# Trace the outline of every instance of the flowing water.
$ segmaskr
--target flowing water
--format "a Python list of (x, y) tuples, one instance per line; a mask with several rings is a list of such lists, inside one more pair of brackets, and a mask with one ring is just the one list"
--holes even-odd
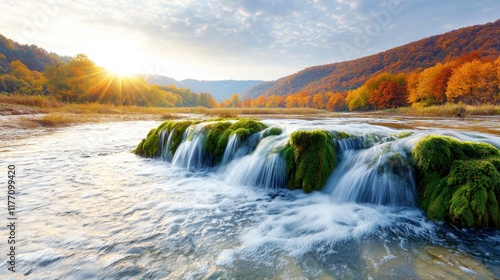
[[(368, 124), (355, 119), (331, 119), (327, 120), (264, 120), (268, 125), (284, 129), (282, 135), (265, 137), (259, 132), (243, 142), (235, 136), (230, 140), (220, 167), (209, 168), (199, 144), (204, 136), (202, 127), (193, 127), (185, 135), (186, 139), (174, 155), (167, 152), (171, 143), (170, 135), (162, 134), (162, 158), (148, 159), (135, 156), (130, 152), (151, 128), (158, 126), (159, 122), (130, 122), (84, 125), (65, 128), (48, 135), (16, 141), (0, 141), (0, 161), (6, 178), (7, 165), (15, 165), (17, 185), (16, 274), (7, 271), (6, 237), (2, 243), (0, 277), (11, 279), (418, 279), (442, 278), (491, 279), (500, 278), (500, 231), (459, 229), (429, 221), (416, 207), (414, 174), (408, 152), (419, 138), (430, 133), (438, 133), (468, 140), (487, 142), (500, 148), (500, 137), (489, 134), (428, 129), (400, 130)], [(286, 190), (285, 162), (278, 152), (293, 131), (316, 128), (350, 133), (352, 138), (336, 141), (339, 165), (330, 177), (323, 191), (310, 194)], [(5, 237), (9, 235), (7, 227), (1, 227), (0, 234)]]

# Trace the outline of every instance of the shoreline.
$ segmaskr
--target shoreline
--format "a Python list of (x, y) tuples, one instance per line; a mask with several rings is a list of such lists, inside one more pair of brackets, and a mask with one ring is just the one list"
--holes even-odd
[[(217, 117), (203, 114), (183, 113), (165, 115), (157, 114), (130, 113), (108, 114), (93, 113), (89, 114), (44, 112), (33, 110), (23, 110), (5, 114), (5, 111), (0, 112), (0, 142), (26, 138), (48, 134), (64, 127), (88, 123), (152, 120), (185, 119), (208, 119)], [(455, 117), (451, 118), (430, 116), (414, 116), (398, 114), (391, 114), (384, 112), (376, 112), (350, 113), (316, 114), (309, 114), (305, 115), (295, 114), (278, 115), (270, 114), (244, 114), (236, 116), (236, 118), (281, 119), (307, 119), (311, 120), (328, 118), (357, 119), (366, 119), (367, 124), (383, 126), (395, 129), (444, 129), (473, 131), (495, 135), (500, 135), (500, 116), (483, 116)], [(43, 118), (55, 117), (62, 119), (55, 120), (62, 123), (51, 123)]]

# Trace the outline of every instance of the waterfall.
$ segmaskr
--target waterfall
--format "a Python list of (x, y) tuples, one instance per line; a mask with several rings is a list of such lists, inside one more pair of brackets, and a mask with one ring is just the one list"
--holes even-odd
[[(322, 191), (329, 194), (335, 202), (354, 202), (396, 206), (416, 206), (415, 197), (415, 191), (416, 187), (413, 168), (408, 153), (411, 148), (411, 144), (405, 146), (405, 139), (399, 139), (390, 133), (395, 131), (376, 131), (370, 130), (361, 132), (352, 132), (346, 137), (333, 130), (336, 158), (337, 164)], [(282, 152), (284, 146), (288, 143), (290, 136), (296, 129), (290, 129), (279, 135), (266, 136), (264, 131), (253, 134), (242, 141), (237, 134), (230, 135), (219, 165), (215, 167), (228, 183), (274, 189), (287, 188), (287, 167)], [(167, 161), (171, 161), (172, 165), (186, 168), (193, 171), (208, 167), (213, 165), (213, 160), (204, 146), (205, 140), (210, 128), (205, 126), (210, 123), (201, 123), (187, 128), (183, 135), (183, 139), (173, 155), (170, 151), (172, 145), (174, 130), (169, 133), (162, 131), (160, 137), (161, 158)]]
[[(288, 138), (272, 136), (273, 137), (267, 137), (261, 140), (253, 152), (230, 163), (227, 167), (222, 170), (226, 177), (226, 181), (232, 184), (237, 184), (263, 187), (272, 189), (285, 188), (287, 183), (286, 174), (286, 164), (284, 158), (278, 153), (281, 147), (285, 145), (288, 139)], [(257, 137), (252, 140), (258, 139)]]
[(206, 160), (203, 154), (203, 145), (205, 134), (203, 130), (203, 126), (191, 126), (185, 131), (183, 136), (183, 140), (177, 149), (173, 157), (172, 162), (174, 166), (184, 167), (190, 170), (196, 170), (205, 167)]
[(234, 134), (229, 137), (228, 143), (223, 155), (222, 164), (226, 164), (227, 163), (233, 159), (240, 143), (240, 140), (238, 135), (236, 134)]
[(167, 134), (166, 130), (162, 130), (161, 133), (160, 137), (161, 149), (161, 158), (166, 161), (171, 162), (173, 156), (170, 150), (172, 143), (172, 137), (175, 131), (175, 129), (173, 129), (167, 136)]
[(334, 201), (339, 202), (352, 202), (367, 203), (379, 205), (404, 206), (416, 207), (415, 195), (416, 185), (414, 175), (414, 171), (407, 154), (400, 140), (395, 141), (378, 143), (369, 143), (373, 147), (359, 149), (359, 141), (355, 141), (356, 145), (344, 145), (345, 150), (340, 151), (342, 159), (339, 164), (331, 175), (325, 187), (324, 192), (329, 193)]

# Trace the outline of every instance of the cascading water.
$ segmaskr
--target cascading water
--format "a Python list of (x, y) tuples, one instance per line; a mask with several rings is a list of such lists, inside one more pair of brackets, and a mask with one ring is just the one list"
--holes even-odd
[[(335, 136), (336, 159), (338, 163), (323, 189), (324, 193), (329, 194), (334, 202), (352, 202), (379, 205), (416, 207), (415, 193), (416, 187), (414, 171), (409, 154), (412, 146), (419, 137), (408, 133), (396, 137), (396, 131), (385, 128), (372, 129), (364, 131), (336, 125), (333, 129), (325, 126), (324, 130), (330, 130)], [(308, 127), (298, 127), (292, 129), (288, 129), (278, 136), (264, 137), (267, 130), (256, 133), (242, 141), (237, 134), (230, 135), (220, 164), (217, 168), (226, 181), (231, 184), (254, 186), (271, 189), (287, 188), (287, 167), (282, 152), (283, 148), (289, 140), (291, 133)], [(208, 153), (203, 145), (209, 130), (206, 126), (214, 122), (206, 122), (189, 127), (185, 132), (181, 143), (174, 155), (170, 154), (173, 132), (168, 134), (162, 131), (160, 137), (162, 156), (164, 160), (171, 161), (173, 165), (186, 168), (193, 171), (208, 167), (214, 161), (209, 158)], [(346, 133), (339, 129), (349, 131), (349, 136), (340, 140), (339, 131)]]
[[(412, 168), (407, 155), (408, 149), (397, 143), (402, 141), (382, 131), (378, 133), (369, 131), (361, 135), (352, 134), (347, 138), (339, 140), (335, 139), (338, 165), (330, 177), (323, 192), (330, 193), (334, 201), (341, 202), (360, 202), (380, 205), (403, 206), (415, 206), (415, 182)], [(293, 130), (289, 130), (279, 136), (264, 137), (265, 131), (257, 132), (242, 142), (237, 134), (230, 135), (229, 139), (222, 158), (220, 173), (224, 173), (225, 181), (232, 184), (255, 186), (272, 189), (287, 188), (286, 163), (280, 150), (286, 145)], [(172, 157), (170, 151), (173, 132), (167, 134), (163, 130), (160, 135), (161, 157), (167, 161), (171, 161), (172, 165), (186, 168), (193, 171), (205, 168), (209, 165), (209, 160), (203, 144), (209, 129), (205, 128), (210, 122), (191, 126), (185, 132), (181, 143)], [(338, 135), (337, 131), (332, 131), (333, 135)]]
[(161, 153), (161, 158), (166, 161), (171, 162), (173, 155), (170, 149), (171, 149), (172, 142), (173, 136), (175, 132), (175, 129), (173, 129), (170, 134), (167, 135), (166, 130), (162, 130), (160, 135)]
[(225, 164), (231, 161), (234, 157), (240, 143), (240, 140), (238, 135), (236, 134), (234, 134), (229, 137), (228, 143), (223, 155), (222, 164)]
[(283, 188), (286, 187), (286, 163), (282, 156), (279, 155), (280, 148), (286, 144), (287, 138), (274, 136), (275, 137), (268, 137), (261, 140), (253, 153), (239, 159), (235, 160), (225, 168), (222, 170), (226, 175), (226, 182), (233, 184), (256, 186), (273, 189)]
[[(412, 130), (413, 135), (399, 135), (402, 131), (366, 124), (367, 120), (334, 118), (311, 121), (303, 120), (264, 120), (265, 124), (283, 129), (280, 135), (268, 136), (264, 130), (240, 141), (233, 149), (233, 157), (224, 164), (212, 165), (200, 140), (209, 138), (208, 127), (189, 129), (184, 135), (161, 132), (157, 155), (169, 162), (186, 162), (185, 167), (175, 169), (171, 163), (139, 157), (129, 152), (157, 122), (133, 122), (88, 124), (63, 128), (59, 131), (38, 137), (36, 143), (30, 138), (17, 141), (0, 140), (1, 159), (19, 169), (19, 218), (30, 227), (19, 227), (20, 238), (15, 275), (7, 270), (8, 255), (1, 257), (0, 279), (38, 279), (42, 277), (53, 279), (128, 279), (132, 278), (175, 279), (423, 279), (443, 278), (500, 279), (500, 232), (496, 230), (459, 229), (431, 221), (417, 208), (392, 206), (391, 199), (359, 198), (340, 195), (341, 186), (331, 182), (344, 178), (362, 194), (362, 180), (370, 188), (369, 180), (356, 179), (354, 172), (358, 168), (358, 178), (372, 172), (374, 178), (390, 176), (404, 186), (411, 188), (411, 170), (401, 169), (406, 165), (411, 166), (407, 153), (421, 137), (430, 134), (443, 134), (463, 140), (488, 142), (500, 148), (500, 137), (476, 132), (453, 131), (442, 129)], [(294, 131), (313, 129), (344, 132), (350, 136), (335, 143), (337, 165), (323, 191), (306, 194), (301, 191), (273, 190), (287, 186), (287, 170), (283, 150)], [(399, 203), (404, 206), (411, 205), (403, 192)], [(173, 155), (168, 152), (178, 144), (185, 145)], [(82, 145), (82, 135), (93, 145)], [(6, 237), (10, 233), (6, 227), (3, 232)], [(387, 204), (391, 206), (379, 206), (374, 203)], [(200, 165), (203, 172), (195, 171)]]
[(183, 136), (183, 140), (177, 149), (172, 159), (172, 163), (174, 166), (185, 167), (190, 170), (195, 170), (200, 169), (206, 166), (204, 161), (203, 148), (203, 142), (205, 135), (204, 131), (203, 126), (196, 125), (188, 128), (185, 132)]
[(414, 177), (414, 172), (407, 154), (408, 152), (401, 144), (401, 140), (386, 142), (376, 144), (369, 142), (370, 147), (366, 148), (358, 148), (362, 142), (349, 139), (344, 139), (339, 141), (340, 151), (342, 160), (330, 177), (325, 187), (324, 191), (331, 194), (332, 199), (337, 202), (349, 202), (368, 203), (378, 205), (405, 206), (416, 206), (415, 195), (416, 184)]

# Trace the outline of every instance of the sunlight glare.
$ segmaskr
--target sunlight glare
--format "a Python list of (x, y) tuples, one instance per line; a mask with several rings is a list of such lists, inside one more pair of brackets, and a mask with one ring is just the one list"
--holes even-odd
[(105, 68), (113, 74), (121, 76), (128, 76), (142, 72), (141, 71), (141, 63), (139, 58), (140, 54), (137, 52), (137, 48), (131, 42), (119, 41), (112, 41), (110, 42), (106, 42), (103, 47), (96, 56), (95, 60), (96, 64)]

